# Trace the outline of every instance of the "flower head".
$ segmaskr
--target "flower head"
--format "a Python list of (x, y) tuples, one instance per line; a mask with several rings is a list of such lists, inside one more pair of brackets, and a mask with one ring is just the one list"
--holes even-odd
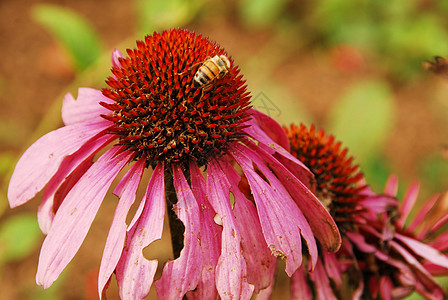
[[(101, 91), (85, 88), (79, 89), (77, 101), (69, 94), (64, 98), (62, 115), (65, 126), (49, 133), (34, 143), (19, 160), (9, 185), (8, 196), (11, 208), (27, 202), (43, 189), (43, 200), (38, 211), (39, 224), (47, 236), (42, 246), (36, 280), (46, 288), (52, 284), (78, 251), (107, 192), (122, 170), (126, 170), (113, 191), (119, 198), (104, 250), (99, 273), (98, 290), (101, 296), (111, 276), (115, 272), (121, 298), (140, 299), (148, 295), (159, 262), (144, 258), (142, 250), (154, 241), (161, 238), (165, 208), (165, 200), (175, 195), (177, 203), (168, 202), (184, 226), (183, 246), (177, 258), (165, 264), (161, 278), (155, 284), (159, 298), (164, 299), (197, 298), (249, 299), (251, 295), (271, 286), (278, 255), (286, 260), (286, 272), (291, 276), (302, 263), (302, 251), (307, 247), (311, 270), (317, 263), (316, 237), (325, 249), (334, 251), (340, 247), (340, 235), (332, 218), (307, 186), (314, 176), (304, 165), (278, 144), (287, 140), (280, 126), (268, 117), (250, 108), (250, 97), (237, 67), (225, 52), (209, 39), (185, 30), (170, 30), (148, 36), (124, 57), (117, 49), (113, 54), (112, 76), (105, 82), (110, 86)], [(126, 217), (135, 201), (138, 187), (143, 181), (145, 171), (152, 173), (144, 194), (130, 223), (126, 224)], [(208, 63), (214, 56), (228, 60), (219, 68)], [(198, 81), (194, 75), (201, 71), (209, 75)], [(241, 185), (243, 181), (248, 183), (249, 195), (245, 194)]]
[(211, 57), (222, 55), (226, 58), (224, 50), (207, 39), (182, 31), (167, 31), (160, 35), (147, 36), (144, 41), (138, 41), (136, 49), (127, 51), (128, 57), (120, 57), (112, 70), (113, 76), (106, 81), (110, 88), (103, 89), (102, 94), (113, 101), (101, 102), (101, 104), (112, 112), (101, 116), (115, 124), (108, 128), (109, 133), (117, 135), (120, 143), (135, 154), (135, 159), (145, 157), (148, 164), (154, 166), (160, 161), (167, 163), (176, 162), (186, 162), (192, 159), (196, 160), (199, 166), (206, 164), (209, 157), (221, 154), (226, 148), (229, 142), (239, 140), (243, 134), (241, 130), (244, 122), (249, 119), (249, 93), (245, 92), (246, 87), (235, 64), (228, 70), (222, 67), (227, 74), (216, 79), (210, 78), (208, 83), (199, 89), (198, 82), (193, 79), (200, 65)]
[[(293, 125), (289, 128), (285, 128), (291, 145), (291, 153), (307, 165), (316, 177), (316, 194), (329, 210), (341, 231), (343, 242), (340, 250), (336, 253), (329, 253), (323, 250), (313, 273), (300, 267), (292, 277), (292, 294), (294, 299), (312, 299), (314, 294), (319, 299), (352, 299), (377, 298), (388, 299), (405, 297), (415, 290), (429, 299), (442, 299), (445, 292), (434, 280), (433, 275), (448, 274), (448, 258), (441, 253), (448, 251), (446, 244), (447, 232), (437, 235), (439, 229), (448, 219), (448, 214), (442, 215), (434, 224), (428, 223), (425, 217), (437, 201), (438, 195), (429, 200), (414, 220), (405, 225), (417, 197), (418, 185), (414, 184), (408, 191), (400, 205), (396, 198), (397, 186), (396, 177), (391, 177), (383, 194), (375, 194), (370, 190), (357, 166), (352, 166), (353, 158), (347, 156), (347, 149), (341, 150), (341, 142), (335, 142), (334, 137), (326, 135), (323, 130), (316, 131), (314, 126), (309, 127)], [(313, 282), (312, 287), (308, 286), (306, 282)]]
[[(448, 221), (448, 215), (444, 209), (437, 218), (431, 220), (427, 214), (436, 208), (439, 201), (443, 199), (437, 194), (427, 201), (413, 219), (409, 218), (411, 211), (415, 206), (418, 194), (419, 185), (415, 182), (408, 189), (404, 197), (395, 211), (373, 214), (367, 211), (361, 216), (357, 232), (347, 234), (348, 239), (353, 245), (353, 252), (358, 262), (358, 266), (366, 287), (365, 294), (369, 293), (373, 298), (379, 295), (382, 299), (395, 298), (403, 298), (416, 291), (427, 299), (445, 299), (447, 293), (435, 280), (433, 276), (448, 275), (448, 262), (446, 240), (448, 232), (439, 229)], [(371, 194), (367, 200), (380, 201), (388, 197), (396, 197), (398, 181), (396, 176), (391, 176), (386, 185), (384, 195)]]

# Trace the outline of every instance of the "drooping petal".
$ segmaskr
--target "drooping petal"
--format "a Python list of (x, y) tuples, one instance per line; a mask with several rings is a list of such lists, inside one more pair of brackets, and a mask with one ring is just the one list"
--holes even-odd
[(293, 198), (300, 210), (306, 217), (308, 222), (311, 227), (314, 234), (324, 248), (331, 252), (334, 252), (338, 250), (341, 244), (341, 237), (337, 226), (329, 213), (315, 195), (282, 164), (269, 154), (257, 148), (255, 144), (251, 142), (246, 142), (247, 145), (253, 150), (252, 153), (257, 153), (257, 155), (251, 155), (252, 159), (260, 155), (259, 161), (263, 161), (275, 174), (282, 184)]
[(375, 253), (377, 249), (372, 245), (368, 244), (365, 240), (364, 236), (362, 234), (354, 232), (347, 231), (345, 234), (352, 243), (363, 252), (368, 253)]
[[(41, 229), (44, 234), (48, 234), (49, 231), (53, 222), (56, 211), (68, 193), (78, 181), (93, 164), (92, 157), (90, 157), (83, 162), (65, 178), (65, 180), (55, 187), (54, 191), (46, 193), (48, 189), (45, 189), (41, 204), (39, 205), (37, 219), (38, 217), (38, 223)], [(60, 170), (66, 170), (62, 164)], [(49, 187), (50, 184), (46, 186)], [(56, 177), (51, 178), (55, 179)]]
[(267, 115), (258, 111), (254, 109), (250, 109), (249, 112), (256, 121), (258, 125), (270, 138), (287, 151), (290, 152), (290, 143), (288, 138), (285, 132), (281, 126), (273, 119)]
[(41, 204), (38, 211), (38, 218), (39, 226), (46, 235), (50, 228), (54, 215), (67, 194), (89, 168), (93, 163), (92, 158), (96, 153), (111, 142), (115, 138), (100, 133), (87, 142), (77, 151), (63, 160), (58, 170), (49, 181), (44, 190)]
[(249, 283), (254, 285), (256, 293), (270, 286), (274, 283), (274, 277), (276, 269), (276, 258), (272, 255), (270, 250), (264, 239), (260, 222), (258, 217), (256, 208), (252, 202), (248, 200), (238, 187), (241, 177), (231, 165), (228, 161), (223, 160), (219, 162), (227, 177), (231, 185), (231, 191), (235, 198), (235, 202), (233, 211), (241, 234), (241, 245), (247, 268), (247, 278)]
[(105, 287), (116, 267), (124, 247), (127, 229), (126, 218), (131, 207), (135, 200), (138, 187), (142, 177), (145, 165), (145, 157), (143, 157), (136, 162), (120, 181), (116, 187), (114, 192), (120, 199), (117, 205), (103, 252), (98, 279), (98, 289), (100, 300), (101, 298)]
[(188, 299), (195, 299), (199, 300), (206, 299), (218, 299), (218, 293), (215, 282), (215, 271), (221, 251), (221, 245), (222, 227), (216, 224), (214, 221), (215, 212), (205, 197), (206, 193), (206, 183), (200, 170), (195, 162), (190, 162), (190, 174), (192, 191), (200, 207), (199, 214), (200, 214), (201, 226), (200, 246), (202, 253), (202, 269), (197, 288), (187, 294)]
[(103, 130), (108, 126), (107, 122), (93, 124), (77, 124), (63, 127), (53, 131), (43, 136), (27, 149), (18, 162), (13, 173), (9, 184), (8, 193), (8, 197), (9, 203), (12, 208), (23, 204), (33, 198), (47, 183), (57, 171), (61, 163), (65, 157), (74, 153), (91, 138)]
[(434, 206), (440, 196), (440, 194), (436, 194), (426, 201), (422, 208), (418, 211), (417, 215), (415, 216), (407, 227), (407, 231), (411, 232), (415, 232), (415, 231), (419, 225), (420, 226), (424, 221), (427, 217), (427, 215)]
[(342, 279), (341, 272), (338, 261), (334, 253), (329, 253), (326, 251), (322, 251), (323, 255), (323, 262), (326, 274), (328, 275), (328, 277), (332, 279), (337, 289), (338, 288), (339, 288), (342, 283)]
[(300, 266), (294, 273), (291, 277), (291, 298), (294, 300), (311, 300), (313, 296), (307, 280), (303, 266)]
[(382, 300), (392, 300), (392, 293), (393, 283), (391, 278), (385, 275), (384, 275), (380, 277), (379, 284), (379, 292)]
[(113, 67), (121, 67), (121, 64), (118, 59), (123, 57), (123, 55), (118, 49), (114, 49), (113, 53), (112, 51), (112, 55), (111, 59)]
[(387, 195), (395, 197), (397, 195), (398, 187), (398, 178), (397, 176), (393, 174), (394, 175), (389, 176), (385, 186), (384, 193)]
[[(384, 195), (375, 195), (367, 197), (366, 198), (360, 201), (359, 200), (359, 204), (366, 208), (367, 208), (367, 212), (370, 213), (373, 218), (376, 218), (378, 214), (391, 211), (396, 208), (397, 208), (399, 203), (397, 199), (395, 197)], [(365, 214), (363, 214), (367, 217), (369, 215)]]
[(416, 202), (418, 196), (419, 188), (419, 184), (415, 181), (408, 189), (399, 208), (400, 217), (399, 218), (396, 222), (396, 226), (399, 228), (403, 228), (404, 225), (410, 213)]
[(160, 299), (182, 299), (187, 292), (195, 289), (199, 282), (200, 272), (202, 268), (202, 258), (200, 246), (200, 229), (199, 206), (183, 173), (180, 166), (173, 165), (173, 181), (177, 196), (178, 201), (175, 207), (177, 217), (181, 220), (185, 227), (184, 238), (184, 246), (178, 258), (165, 264), (161, 278), (155, 283), (157, 290), (157, 294)]
[(271, 295), (273, 291), (274, 287), (274, 282), (271, 282), (273, 283), (264, 289), (259, 291), (255, 299), (258, 300), (267, 300), (271, 299)]
[(419, 256), (424, 258), (429, 261), (435, 264), (448, 268), (448, 257), (432, 247), (421, 242), (398, 233), (396, 233), (395, 238), (403, 243), (410, 249)]
[(126, 238), (126, 244), (116, 268), (116, 275), (119, 288), (119, 294), (122, 299), (143, 299), (148, 294), (154, 278), (158, 263), (156, 260), (147, 260), (143, 255), (143, 249), (156, 240), (161, 238), (162, 234), (165, 209), (164, 172), (164, 163), (159, 163), (153, 172), (144, 197), (142, 201), (143, 209), (141, 215), (128, 230)]
[(42, 246), (41, 250), (36, 278), (37, 283), (47, 289), (57, 278), (79, 249), (104, 198), (106, 193), (112, 182), (120, 171), (129, 160), (131, 154), (125, 151), (120, 153), (123, 149), (118, 147), (114, 147), (101, 156), (70, 191), (61, 205), (55, 217), (49, 232)]
[(416, 291), (420, 294), (427, 299), (436, 300), (442, 300), (446, 299), (446, 295), (444, 291), (441, 289), (435, 289), (429, 290), (421, 283), (417, 281), (416, 286)]
[(103, 114), (107, 114), (111, 112), (98, 103), (103, 102), (110, 103), (114, 101), (104, 96), (100, 90), (89, 88), (78, 88), (78, 96), (75, 101), (74, 97), (68, 92), (63, 99), (62, 112), (62, 118), (65, 125), (87, 122), (87, 123), (108, 122), (99, 115)]
[(314, 271), (309, 273), (310, 278), (312, 279), (315, 284), (316, 292), (316, 299), (321, 300), (337, 300), (330, 285), (330, 282), (323, 265), (321, 260), (318, 260), (318, 262), (315, 267)]
[[(306, 219), (294, 201), (274, 174), (265, 166), (263, 161), (256, 154), (246, 147), (234, 143), (229, 149), (231, 154), (243, 170), (251, 188), (255, 201), (264, 236), (267, 243), (274, 255), (280, 256), (286, 260), (286, 272), (290, 277), (302, 263), (302, 251), (301, 238), (302, 236), (307, 243), (313, 266), (315, 265), (317, 258), (317, 248), (313, 234)], [(253, 167), (254, 162), (269, 182), (266, 182), (256, 171)]]
[(263, 149), (271, 155), (277, 154), (285, 160), (281, 160), (282, 163), (288, 164), (290, 169), (294, 170), (294, 175), (302, 182), (306, 185), (310, 187), (313, 185), (313, 181), (314, 176), (310, 170), (299, 160), (293, 156), (286, 150), (274, 141), (261, 127), (258, 123), (257, 118), (252, 118), (246, 122), (249, 126), (243, 129), (244, 132), (259, 142), (259, 147)]
[(211, 160), (208, 165), (206, 187), (207, 185), (207, 197), (214, 209), (221, 217), (223, 226), (221, 250), (221, 254), (216, 269), (216, 284), (219, 294), (222, 299), (250, 299), (254, 289), (253, 285), (248, 284), (246, 264), (241, 252), (241, 237), (231, 208), (230, 199), (230, 184), (227, 179), (225, 174), (221, 169), (217, 162)]

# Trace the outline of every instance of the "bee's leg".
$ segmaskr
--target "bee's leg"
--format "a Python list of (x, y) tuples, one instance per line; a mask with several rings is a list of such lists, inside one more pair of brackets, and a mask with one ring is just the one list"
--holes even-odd
[(213, 85), (213, 81), (211, 82), (210, 82), (206, 84), (201, 87), (201, 94), (200, 101), (203, 98), (204, 94), (204, 92), (208, 91), (212, 86)]
[(191, 71), (193, 69), (199, 65), (203, 63), (204, 62), (200, 62), (196, 63), (189, 67), (186, 71), (178, 73), (175, 73), (175, 75), (182, 75), (186, 73)]

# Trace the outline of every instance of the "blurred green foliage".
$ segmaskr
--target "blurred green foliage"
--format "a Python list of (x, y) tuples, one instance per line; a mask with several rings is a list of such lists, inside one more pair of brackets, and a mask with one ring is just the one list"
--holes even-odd
[(393, 1), (386, 5), (380, 1), (354, 0), (350, 1), (340, 0), (321, 0), (315, 2), (315, 7), (309, 20), (309, 25), (316, 33), (321, 35), (323, 43), (331, 45), (338, 44), (351, 44), (376, 57), (383, 67), (388, 68), (393, 75), (402, 80), (412, 78), (420, 71), (421, 62), (433, 56), (437, 53), (448, 53), (448, 34), (445, 15), (436, 14), (431, 7), (425, 8), (423, 1), (414, 0), (404, 1)]
[(388, 133), (393, 127), (394, 106), (391, 92), (387, 85), (381, 81), (374, 81), (373, 80), (360, 82), (351, 86), (342, 97), (330, 112), (330, 123), (327, 130), (343, 141), (346, 146), (357, 155), (357, 159), (361, 164), (377, 153), (382, 152), (384, 143), (388, 136)]
[(0, 271), (3, 264), (9, 261), (17, 261), (23, 259), (32, 252), (40, 241), (41, 235), (34, 213), (33, 215), (23, 213), (6, 219), (0, 226)]
[(356, 162), (360, 164), (363, 172), (369, 177), (379, 180), (379, 175), (384, 175), (385, 166), (381, 165), (383, 160), (379, 159), (379, 154), (384, 152), (384, 144), (387, 139), (389, 131), (393, 128), (394, 122), (394, 110), (393, 97), (390, 89), (384, 81), (376, 80), (371, 80), (367, 81), (362, 81), (351, 86), (342, 96), (335, 107), (329, 111), (329, 122), (327, 132), (331, 133), (347, 147), (356, 158)]
[(250, 26), (269, 26), (276, 22), (282, 15), (283, 10), (288, 1), (289, 0), (242, 0), (238, 2), (239, 8), (240, 17), (242, 21)]
[(40, 4), (34, 6), (32, 10), (32, 16), (34, 20), (50, 31), (55, 38), (69, 53), (74, 63), (75, 67), (79, 70), (83, 70), (96, 60), (100, 56), (102, 49), (102, 43), (100, 38), (91, 25), (82, 17), (77, 13), (72, 10), (59, 6), (47, 4)]
[(420, 163), (420, 171), (422, 175), (423, 181), (424, 186), (429, 189), (442, 192), (447, 189), (448, 185), (448, 161), (439, 153), (429, 153)]
[(163, 1), (155, 0), (135, 0), (134, 3), (135, 8), (138, 18), (138, 24), (139, 30), (145, 34), (149, 34), (157, 30), (175, 27), (184, 26), (194, 18), (205, 1), (197, 0), (183, 1), (185, 0), (167, 0)]

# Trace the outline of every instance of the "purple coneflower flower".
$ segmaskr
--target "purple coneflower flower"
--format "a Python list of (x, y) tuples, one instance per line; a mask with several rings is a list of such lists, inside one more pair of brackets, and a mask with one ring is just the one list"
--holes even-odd
[[(413, 220), (408, 217), (415, 206), (418, 194), (419, 187), (418, 183), (413, 183), (408, 189), (396, 210), (392, 212), (375, 213), (368, 209), (361, 214), (358, 219), (358, 232), (347, 234), (348, 238), (353, 245), (353, 250), (366, 287), (365, 294), (369, 294), (374, 298), (378, 296), (382, 299), (392, 299), (403, 298), (415, 291), (427, 299), (446, 299), (446, 290), (440, 286), (433, 276), (448, 275), (448, 258), (446, 254), (448, 250), (448, 231), (441, 227), (447, 224), (448, 216), (446, 209), (435, 212), (438, 203), (442, 198), (438, 193), (429, 199), (418, 212), (416, 211)], [(396, 197), (398, 186), (397, 176), (391, 176), (386, 185), (384, 195), (369, 194), (364, 202), (368, 207), (378, 201), (382, 202), (389, 197)], [(427, 214), (431, 212), (439, 215), (434, 219)]]
[[(22, 205), (43, 189), (43, 200), (38, 211), (38, 218), (42, 231), (47, 234), (41, 250), (36, 281), (46, 289), (55, 281), (79, 249), (108, 190), (121, 171), (126, 171), (113, 190), (119, 199), (107, 239), (99, 272), (98, 291), (101, 297), (112, 274), (116, 274), (120, 296), (125, 299), (141, 299), (147, 295), (154, 279), (158, 261), (145, 259), (141, 251), (154, 241), (161, 238), (166, 199), (183, 224), (184, 232), (174, 232), (182, 238), (175, 259), (164, 266), (162, 277), (155, 283), (160, 299), (181, 299), (185, 296), (195, 299), (249, 299), (253, 293), (271, 286), (277, 257), (286, 259), (286, 273), (291, 276), (302, 263), (302, 251), (307, 248), (313, 270), (318, 258), (315, 236), (325, 250), (336, 251), (340, 245), (340, 235), (332, 218), (307, 186), (314, 178), (305, 166), (271, 138), (281, 142), (287, 140), (280, 126), (268, 117), (250, 108), (250, 97), (238, 68), (220, 47), (206, 38), (184, 30), (170, 30), (148, 36), (124, 57), (117, 49), (113, 54), (113, 76), (106, 81), (109, 87), (102, 90), (80, 88), (76, 101), (69, 93), (64, 99), (62, 115), (65, 126), (49, 133), (34, 143), (19, 160), (9, 185), (8, 196), (11, 207)], [(221, 73), (211, 70), (212, 75), (199, 83), (194, 76), (203, 63), (217, 55), (228, 58), (230, 66), (223, 64)], [(136, 198), (136, 192), (140, 183), (146, 185), (146, 191), (130, 224), (126, 224), (126, 217)], [(239, 185), (243, 180), (248, 183), (252, 197), (246, 197)], [(149, 183), (142, 182), (143, 172), (152, 171)]]
[(448, 219), (446, 212), (434, 224), (428, 223), (425, 217), (437, 201), (439, 194), (429, 200), (415, 218), (406, 228), (404, 224), (416, 200), (418, 187), (415, 183), (409, 190), (400, 205), (396, 198), (397, 186), (396, 177), (391, 177), (386, 187), (385, 194), (378, 195), (373, 193), (366, 184), (362, 174), (357, 166), (353, 164), (353, 158), (347, 155), (347, 149), (342, 149), (340, 142), (336, 142), (333, 136), (325, 134), (323, 130), (316, 131), (314, 127), (298, 126), (293, 125), (289, 128), (285, 128), (291, 145), (291, 153), (309, 167), (316, 179), (316, 194), (334, 218), (341, 232), (343, 242), (340, 250), (336, 254), (322, 250), (313, 273), (301, 267), (294, 274), (291, 280), (291, 290), (293, 299), (360, 299), (371, 298), (392, 299), (404, 297), (415, 291), (430, 299), (443, 299), (445, 292), (434, 280), (433, 275), (448, 275), (448, 258), (441, 253), (447, 251), (448, 231), (437, 236), (436, 232)]

